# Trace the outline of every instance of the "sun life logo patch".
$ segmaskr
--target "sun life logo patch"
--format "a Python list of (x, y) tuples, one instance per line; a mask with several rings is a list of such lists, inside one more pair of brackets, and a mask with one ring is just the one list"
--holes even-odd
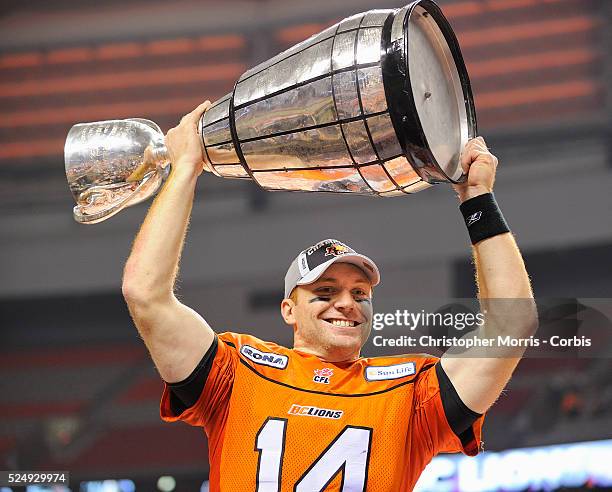
[(367, 366), (365, 370), (365, 379), (368, 381), (377, 381), (397, 379), (412, 375), (414, 375), (416, 371), (416, 366), (414, 362), (407, 362), (398, 364), (386, 366)]

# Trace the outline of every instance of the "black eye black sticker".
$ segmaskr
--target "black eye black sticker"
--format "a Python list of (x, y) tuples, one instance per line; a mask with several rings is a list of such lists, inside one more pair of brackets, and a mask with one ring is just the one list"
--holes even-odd
[(309, 303), (320, 302), (329, 302), (330, 298), (328, 297), (321, 296), (317, 296), (309, 300)]

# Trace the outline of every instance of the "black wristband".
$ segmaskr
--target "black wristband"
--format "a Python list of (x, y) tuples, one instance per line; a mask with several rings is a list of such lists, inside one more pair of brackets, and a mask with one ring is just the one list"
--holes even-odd
[(493, 193), (487, 193), (470, 199), (462, 203), (459, 208), (463, 216), (473, 245), (483, 240), (504, 233), (511, 232), (496, 201)]

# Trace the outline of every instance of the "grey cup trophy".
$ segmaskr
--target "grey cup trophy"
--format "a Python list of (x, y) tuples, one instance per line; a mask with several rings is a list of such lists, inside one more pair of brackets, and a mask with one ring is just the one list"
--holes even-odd
[[(454, 32), (438, 7), (432, 0), (418, 0), (398, 10), (371, 10), (350, 17), (244, 73), (231, 92), (212, 104), (198, 124), (207, 161), (205, 170), (225, 178), (251, 179), (267, 190), (349, 193), (387, 197), (414, 193), (440, 182), (457, 182), (463, 179), (459, 154), (468, 140), (476, 135), (476, 115), (467, 71)], [(161, 131), (155, 123), (140, 118), (79, 124), (71, 128), (65, 144), (65, 164), (69, 184), (76, 201), (74, 217), (80, 223), (97, 223), (154, 194), (168, 174), (169, 162)]]

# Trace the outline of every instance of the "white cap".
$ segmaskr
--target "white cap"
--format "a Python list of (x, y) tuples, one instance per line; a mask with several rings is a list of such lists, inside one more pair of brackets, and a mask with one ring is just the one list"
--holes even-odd
[(359, 254), (345, 244), (335, 239), (326, 239), (302, 251), (292, 262), (285, 276), (285, 298), (288, 298), (294, 288), (298, 285), (304, 285), (313, 283), (333, 264), (339, 262), (353, 264), (362, 270), (374, 287), (380, 283), (380, 273), (375, 263), (365, 255)]

